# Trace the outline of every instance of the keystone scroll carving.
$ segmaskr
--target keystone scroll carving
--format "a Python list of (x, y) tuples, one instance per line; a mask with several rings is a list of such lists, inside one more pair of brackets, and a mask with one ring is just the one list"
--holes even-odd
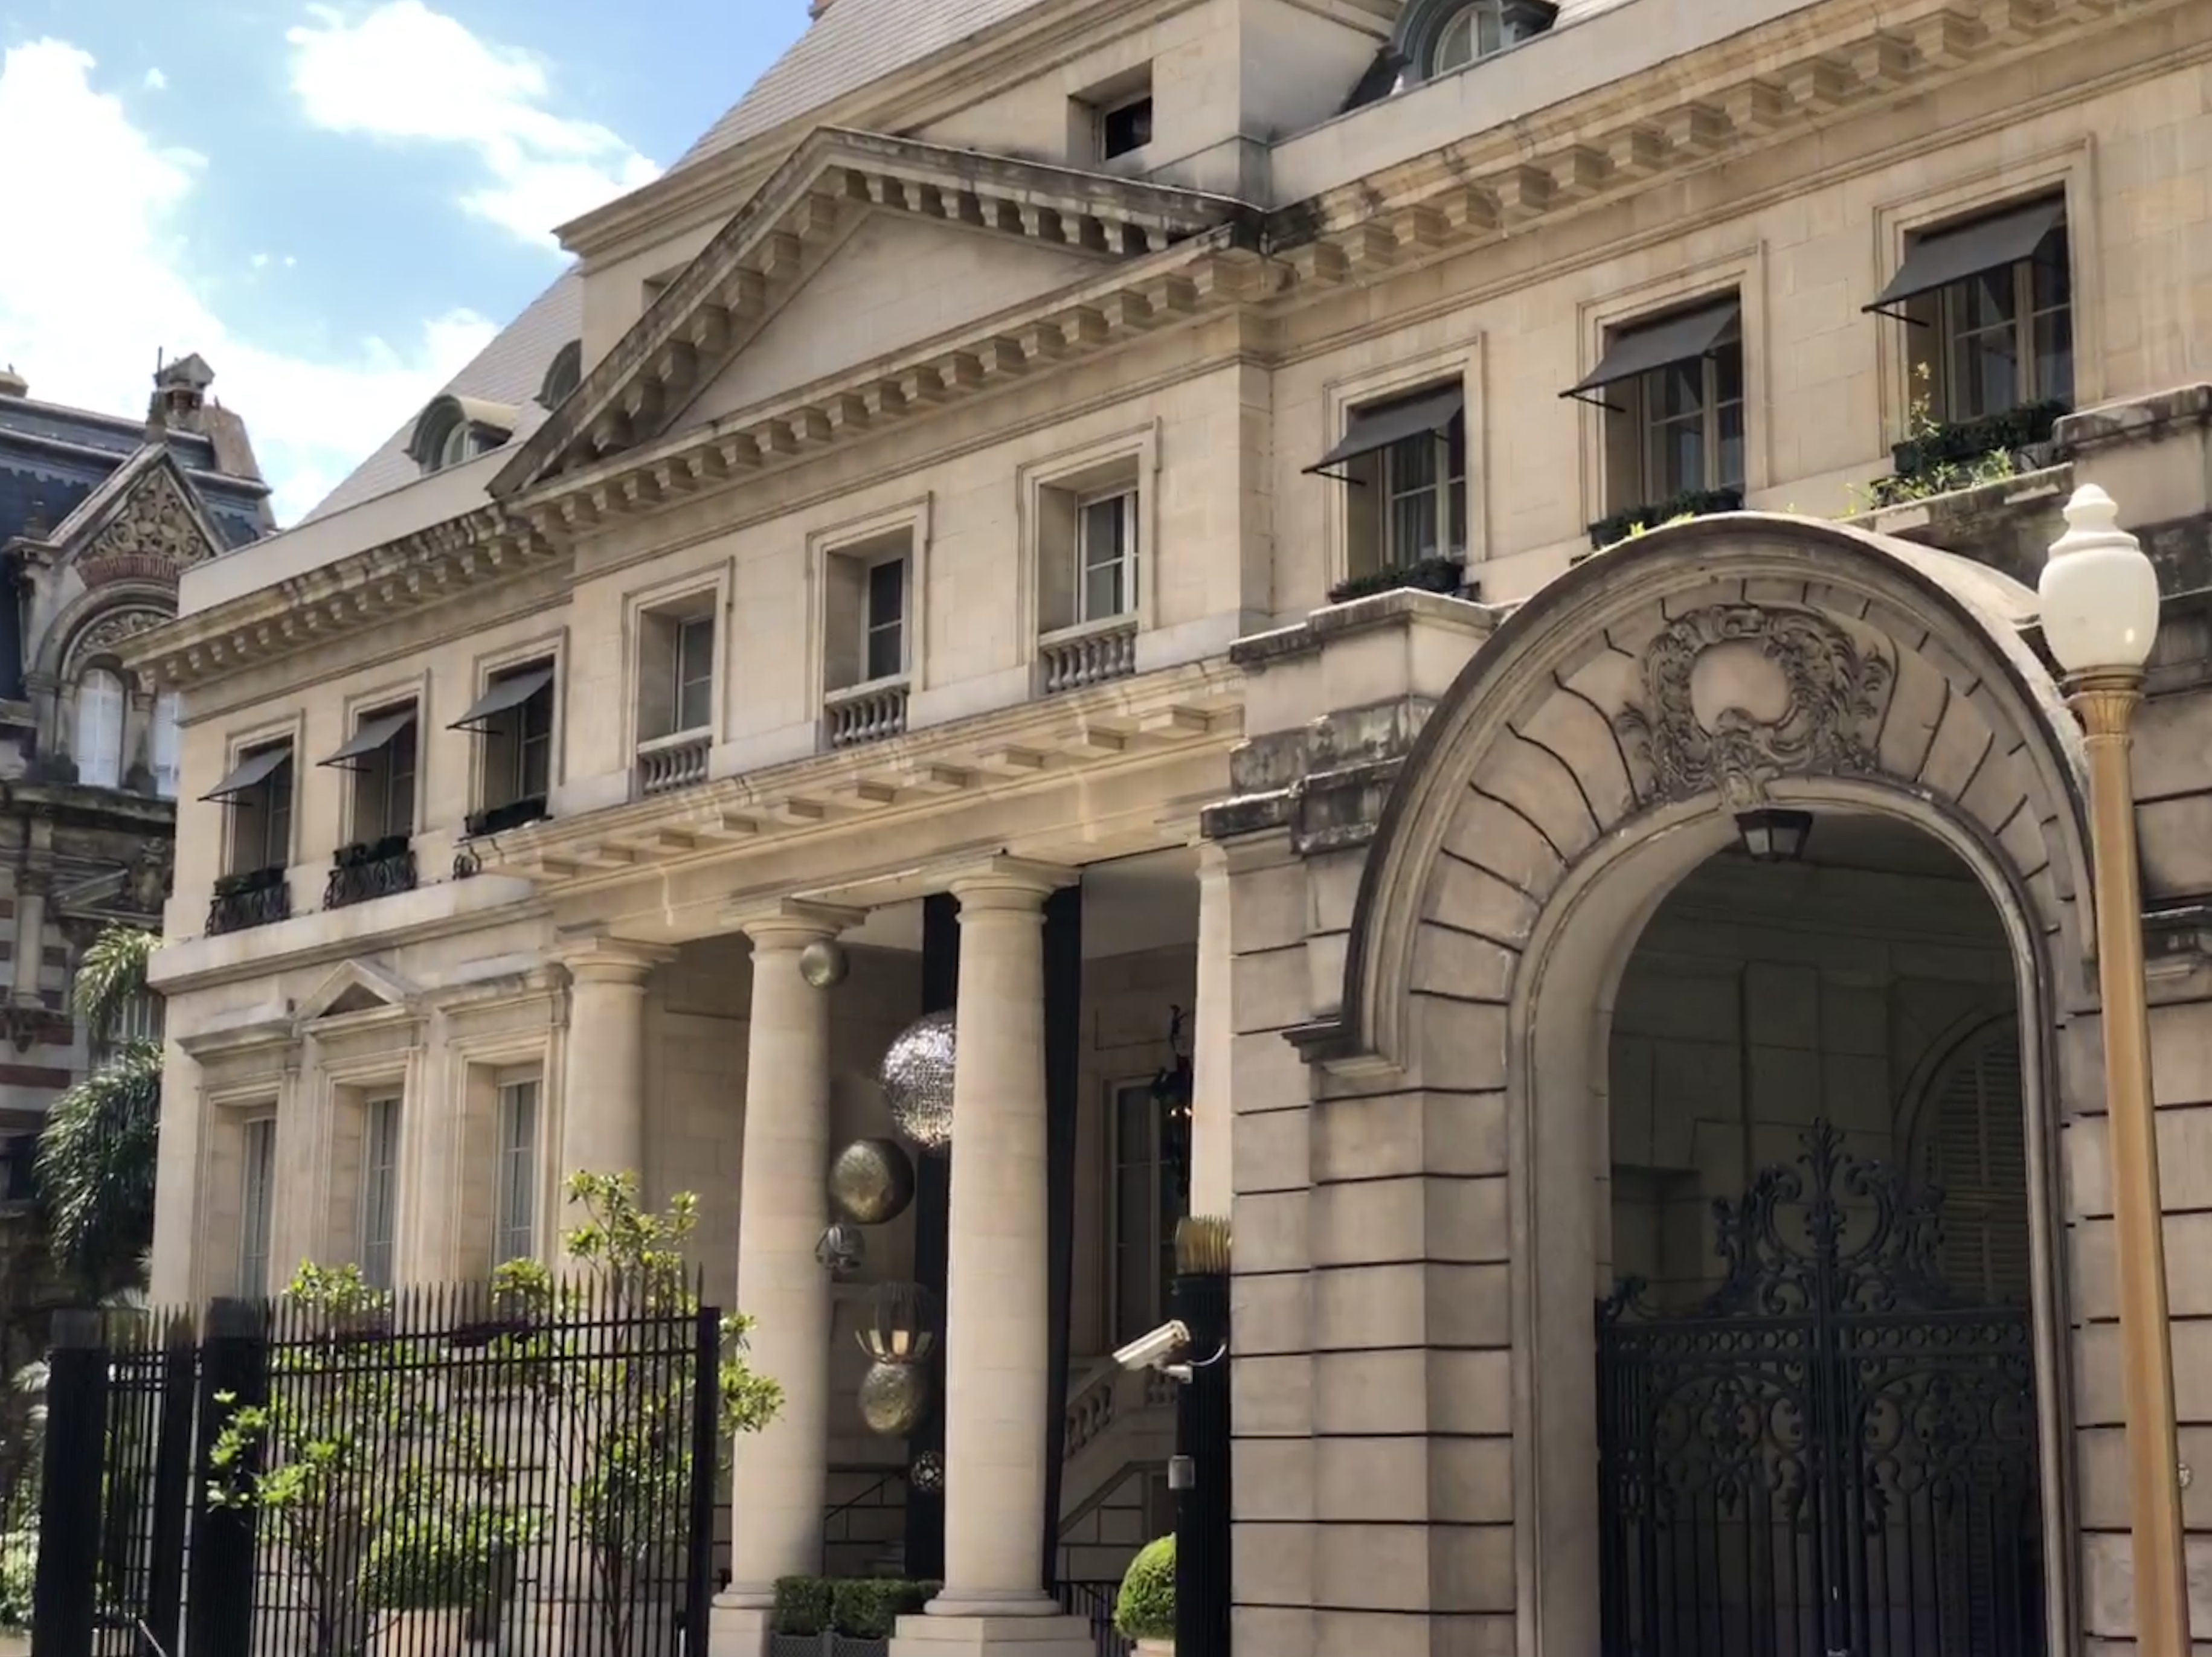
[(1676, 801), (1717, 790), (1732, 811), (1761, 804), (1773, 779), (1790, 774), (1865, 774), (1878, 769), (1869, 737), (1894, 679), (1894, 665), (1875, 647), (1863, 645), (1834, 622), (1813, 611), (1739, 604), (1709, 606), (1673, 620), (1648, 646), (1643, 657), (1644, 707), (1626, 708), (1615, 718), (1616, 730), (1649, 766), (1658, 802)]

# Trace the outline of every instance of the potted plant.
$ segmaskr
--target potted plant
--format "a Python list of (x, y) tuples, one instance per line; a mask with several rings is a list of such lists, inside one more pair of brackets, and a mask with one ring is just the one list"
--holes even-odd
[(793, 1575), (777, 1581), (770, 1657), (884, 1657), (899, 1617), (919, 1614), (938, 1589), (939, 1583), (894, 1578), (835, 1579)]
[(1171, 1533), (1146, 1545), (1137, 1556), (1126, 1574), (1115, 1606), (1115, 1619), (1117, 1630), (1134, 1642), (1140, 1657), (1173, 1657), (1176, 1628), (1176, 1539)]

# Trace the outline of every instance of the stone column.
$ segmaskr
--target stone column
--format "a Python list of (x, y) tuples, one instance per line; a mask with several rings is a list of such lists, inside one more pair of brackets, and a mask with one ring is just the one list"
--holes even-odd
[(1233, 1199), (1231, 1071), (1233, 1027), (1231, 1003), (1232, 969), (1230, 918), (1230, 882), (1226, 852), (1210, 841), (1199, 847), (1199, 907), (1193, 1059), (1194, 1068), (1189, 1211), (1193, 1215), (1229, 1218)]
[(829, 1222), (826, 1177), (831, 1150), (830, 993), (807, 985), (798, 970), (799, 951), (862, 920), (858, 912), (793, 901), (738, 922), (753, 943), (736, 1307), (756, 1321), (750, 1337), (749, 1363), (783, 1387), (784, 1406), (767, 1429), (733, 1442), (732, 1585), (716, 1601), (714, 1648), (751, 1657), (765, 1653), (777, 1578), (819, 1573), (826, 1490), (833, 1324), (832, 1284), (813, 1253)]
[(12, 966), (12, 999), (16, 1005), (28, 1007), (40, 1006), (40, 978), (43, 962), (47, 883), (44, 875), (25, 871), (18, 875), (15, 893), (15, 943)]
[[(1047, 1123), (1044, 1039), (1042, 907), (1047, 895), (1073, 877), (1061, 871), (1000, 858), (950, 883), (961, 904), (956, 1071), (951, 1146), (945, 1395), (946, 1494), (945, 1586), (924, 1618), (902, 1619), (892, 1650), (902, 1657), (954, 1648), (1019, 1650), (1024, 1657), (1091, 1649), (1087, 1624), (1060, 1615), (1039, 1573), (1042, 1555), (1049, 1363)], [(1003, 1628), (1007, 1618), (1024, 1619), (1018, 1635)]]
[(596, 937), (557, 947), (552, 953), (568, 970), (570, 983), (556, 1180), (564, 1181), (578, 1170), (611, 1175), (627, 1170), (637, 1175), (641, 1193), (646, 1176), (647, 986), (654, 968), (674, 957), (666, 947)]

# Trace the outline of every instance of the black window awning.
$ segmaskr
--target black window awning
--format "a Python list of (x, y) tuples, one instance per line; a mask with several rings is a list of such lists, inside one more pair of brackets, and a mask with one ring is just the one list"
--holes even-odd
[(1741, 300), (1732, 297), (1618, 331), (1613, 334), (1599, 364), (1588, 376), (1559, 395), (1565, 398), (1601, 403), (1590, 394), (1652, 371), (1703, 358), (1740, 336)]
[(246, 754), (215, 789), (202, 798), (204, 801), (231, 803), (239, 796), (264, 782), (289, 764), (292, 756), (289, 744), (260, 749)]
[(519, 672), (494, 682), (472, 706), (448, 728), (458, 730), (480, 730), (488, 721), (500, 714), (519, 707), (552, 683), (554, 670), (549, 666)]
[(416, 716), (414, 709), (410, 707), (363, 719), (353, 737), (331, 756), (318, 763), (325, 768), (359, 768), (353, 763), (381, 751), (402, 732), (414, 725)]
[(1345, 436), (1318, 462), (1304, 469), (1308, 474), (1333, 475), (1332, 470), (1389, 447), (1409, 438), (1444, 433), (1464, 411), (1464, 391), (1459, 385), (1354, 412)]
[(1915, 238), (1902, 264), (1878, 297), (1863, 309), (1873, 313), (1891, 314), (1904, 302), (1984, 272), (2008, 266), (2031, 257), (2064, 218), (2063, 200), (2054, 198)]

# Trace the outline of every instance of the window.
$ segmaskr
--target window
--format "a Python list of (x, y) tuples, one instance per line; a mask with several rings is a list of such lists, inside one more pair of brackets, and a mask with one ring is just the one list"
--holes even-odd
[(159, 1043), (163, 1040), (164, 1026), (162, 1005), (157, 994), (142, 989), (127, 997), (117, 1009), (111, 1023), (104, 1029), (91, 1032), (91, 1053), (95, 1066), (110, 1062), (134, 1041)]
[(156, 794), (162, 798), (175, 798), (180, 775), (180, 696), (171, 691), (156, 696), (152, 709), (150, 744), (152, 768)]
[(714, 626), (711, 616), (683, 621), (677, 628), (673, 693), (676, 712), (676, 728), (680, 731), (704, 730), (711, 725), (714, 640)]
[(361, 1267), (364, 1278), (371, 1287), (388, 1290), (393, 1284), (399, 1148), (400, 1098), (387, 1096), (371, 1098), (365, 1104), (362, 1200)]
[(1917, 401), (1924, 401), (1933, 419), (1949, 424), (2004, 414), (2030, 404), (2071, 402), (2074, 388), (2070, 253), (2062, 197), (2052, 197), (1917, 234), (1896, 275), (1869, 310), (1906, 321)]
[(672, 737), (708, 734), (714, 727), (717, 631), (714, 592), (697, 592), (638, 614), (639, 698), (637, 735), (639, 742), (654, 742)]
[(474, 731), (483, 737), (480, 792), (483, 805), (489, 810), (543, 802), (549, 792), (553, 737), (555, 669), (550, 660), (541, 659), (497, 671), (489, 677), (485, 691), (452, 728)]
[(1355, 577), (1440, 559), (1462, 560), (1467, 548), (1467, 464), (1463, 391), (1455, 385), (1433, 388), (1353, 410), (1344, 437), (1310, 472), (1334, 477), (1348, 485), (1349, 573)]
[(1134, 610), (1138, 498), (1134, 490), (1119, 490), (1079, 501), (1077, 514), (1077, 586), (1079, 622), (1092, 622), (1125, 615)]
[(519, 412), (514, 407), (447, 393), (433, 400), (417, 418), (406, 452), (425, 474), (439, 471), (495, 451), (507, 441), (518, 422)]
[(1447, 75), (1499, 51), (1509, 41), (1500, 0), (1476, 0), (1450, 14), (1440, 32), (1430, 61), (1431, 76)]
[(907, 560), (902, 555), (882, 559), (868, 566), (866, 583), (862, 676), (865, 682), (895, 677), (906, 671)]
[(0, 1200), (11, 1205), (34, 1202), (38, 1195), (35, 1169), (38, 1135), (25, 1133), (0, 1137), (0, 1165), (4, 1165), (4, 1186), (0, 1187)]
[(557, 351), (546, 369), (537, 400), (541, 407), (549, 410), (556, 409), (575, 391), (581, 379), (581, 345), (580, 340), (570, 340)]
[(416, 798), (418, 724), (415, 703), (410, 701), (363, 713), (358, 719), (354, 736), (323, 764), (352, 773), (352, 835), (355, 841), (371, 844), (388, 838), (408, 838), (414, 833)]
[(535, 1257), (535, 1219), (540, 1081), (534, 1077), (506, 1083), (498, 1090), (498, 1149), (494, 1264)]
[(1686, 494), (1741, 489), (1745, 479), (1746, 419), (1740, 302), (1734, 295), (1655, 318), (1638, 320), (1612, 331), (1597, 368), (1564, 394), (1605, 410), (1607, 501), (1613, 511), (1672, 501)]
[(1160, 1326), (1169, 1316), (1175, 1267), (1175, 1233), (1188, 1211), (1188, 1168), (1184, 1158), (1164, 1144), (1162, 1111), (1150, 1079), (1116, 1084), (1112, 1096), (1113, 1132), (1114, 1309), (1115, 1344), (1126, 1343)]
[(293, 747), (288, 739), (250, 748), (242, 753), (235, 768), (206, 798), (230, 807), (230, 873), (241, 874), (282, 869), (290, 863), (293, 792)]
[(1112, 160), (1146, 148), (1153, 139), (1153, 100), (1150, 90), (1101, 111), (1099, 150), (1103, 159)]
[(122, 680), (113, 672), (103, 668), (92, 668), (82, 674), (77, 684), (74, 749), (79, 781), (88, 786), (115, 789), (120, 786), (125, 700)]
[(244, 1124), (240, 1239), (237, 1290), (241, 1297), (258, 1300), (268, 1296), (274, 1194), (276, 1123), (273, 1118), (260, 1118)]

